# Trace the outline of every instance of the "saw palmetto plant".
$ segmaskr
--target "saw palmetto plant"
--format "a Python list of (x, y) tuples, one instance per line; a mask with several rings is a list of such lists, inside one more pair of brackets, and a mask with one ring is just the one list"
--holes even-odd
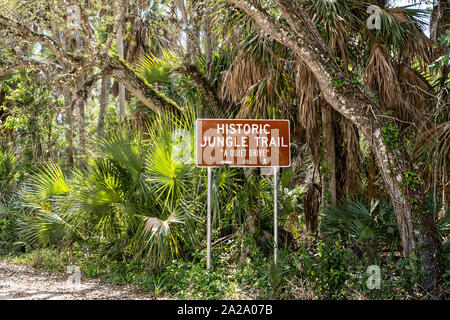
[(76, 201), (71, 195), (72, 190), (68, 179), (57, 165), (53, 164), (49, 164), (36, 174), (32, 178), (25, 186), (19, 198), (23, 207), (27, 210), (20, 210), (13, 213), (14, 226), (19, 237), (28, 244), (38, 244), (45, 245), (53, 243), (60, 243), (69, 250), (70, 257), (73, 259), (73, 243), (84, 240), (85, 239), (84, 228), (84, 216), (77, 211)]
[[(193, 167), (182, 163), (183, 158), (176, 157), (171, 139), (174, 131), (181, 122), (171, 122), (167, 125), (167, 119), (156, 122), (145, 138), (138, 132), (131, 130), (118, 130), (97, 141), (96, 145), (98, 157), (89, 162), (83, 170), (75, 170), (69, 178), (59, 166), (50, 163), (33, 176), (22, 192), (23, 204), (29, 209), (16, 218), (15, 227), (24, 240), (33, 243), (45, 245), (60, 241), (71, 244), (89, 239), (95, 239), (104, 245), (110, 255), (128, 253), (147, 260), (151, 266), (158, 266), (172, 257), (179, 256), (184, 245), (190, 241), (190, 234), (196, 220), (185, 221), (186, 210), (181, 207), (181, 201), (196, 200), (196, 194), (187, 192), (187, 188), (193, 187), (196, 180), (192, 178)], [(186, 132), (193, 127), (184, 126)], [(189, 148), (189, 161), (193, 151)]]
[(341, 206), (331, 206), (324, 208), (320, 232), (327, 236), (339, 237), (341, 241), (351, 246), (356, 246), (361, 252), (370, 251), (380, 252), (384, 249), (396, 249), (400, 241), (397, 229), (392, 206), (385, 200), (368, 203), (358, 198), (351, 198), (341, 203)]

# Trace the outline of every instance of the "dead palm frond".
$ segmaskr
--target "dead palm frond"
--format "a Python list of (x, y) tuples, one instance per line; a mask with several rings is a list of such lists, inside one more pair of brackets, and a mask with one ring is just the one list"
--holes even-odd
[(246, 94), (249, 89), (264, 79), (266, 70), (262, 65), (258, 64), (250, 53), (239, 55), (230, 67), (226, 72), (222, 81), (219, 94), (222, 100), (228, 100), (236, 104), (239, 103)]
[(433, 41), (428, 38), (422, 31), (427, 24), (427, 11), (420, 9), (412, 8), (409, 6), (385, 9), (385, 16), (388, 18), (389, 24), (386, 28), (391, 28), (395, 37), (392, 43), (399, 51), (400, 60), (406, 61), (410, 63), (418, 62), (420, 67), (423, 72), (427, 72), (427, 67), (436, 58)]
[(432, 104), (430, 103), (431, 91), (431, 86), (427, 80), (416, 70), (409, 65), (405, 63), (398, 63), (396, 66), (396, 73), (398, 77), (403, 94), (404, 99), (407, 101), (410, 106), (414, 106), (418, 109), (423, 113), (424, 113), (430, 110)]
[(406, 121), (415, 120), (419, 115), (418, 110), (404, 99), (397, 71), (396, 63), (391, 56), (383, 46), (376, 44), (372, 47), (370, 56), (365, 69), (365, 81), (368, 89), (378, 93), (383, 111), (391, 113), (395, 116)]
[(224, 100), (235, 104), (239, 109), (236, 117), (266, 117), (286, 116), (290, 113), (292, 105), (291, 100), (293, 93), (293, 79), (292, 75), (293, 59), (292, 52), (287, 48), (268, 36), (265, 32), (258, 28), (255, 28), (246, 32), (238, 47), (242, 53), (236, 56), (232, 64), (224, 74), (222, 82), (219, 88), (219, 96)]
[(437, 51), (434, 47), (434, 42), (427, 37), (420, 28), (416, 27), (413, 29), (414, 33), (411, 32), (406, 41), (404, 49), (401, 55), (401, 59), (411, 64), (417, 62), (420, 69), (423, 73), (428, 73), (428, 67), (437, 57)]
[(424, 174), (428, 171), (433, 172), (438, 176), (442, 174), (442, 171), (448, 172), (448, 164), (450, 153), (450, 121), (446, 121), (436, 125), (429, 129), (424, 131), (418, 140), (413, 154), (415, 158), (423, 158), (425, 163)]
[(339, 116), (337, 120), (337, 141), (341, 142), (338, 146), (338, 150), (342, 150), (336, 156), (343, 161), (337, 161), (336, 166), (337, 170), (341, 170), (341, 174), (339, 176), (341, 179), (338, 189), (340, 189), (342, 194), (349, 194), (353, 195), (357, 190), (359, 179), (359, 171), (358, 164), (360, 151), (359, 144), (359, 137), (357, 128), (347, 119), (341, 116)]
[(155, 217), (148, 217), (144, 218), (144, 231), (147, 232), (151, 232), (151, 237), (155, 236), (155, 234), (159, 233), (165, 235), (167, 235), (170, 229), (170, 225), (174, 223), (180, 223), (182, 220), (177, 216), (176, 212), (173, 212), (167, 219), (163, 220), (159, 218)]
[(353, 2), (355, 1), (344, 1), (316, 0), (314, 1), (308, 1), (305, 5), (307, 12), (308, 12), (312, 22), (319, 26), (320, 26), (319, 30), (324, 41), (335, 53), (338, 58), (342, 60), (344, 66), (347, 68), (349, 64), (349, 51), (352, 44), (351, 41), (352, 37), (351, 33), (356, 30), (356, 26), (362, 23), (360, 19), (351, 11), (362, 5)]
[(312, 157), (313, 162), (317, 165), (319, 164), (319, 149), (320, 145), (317, 140), (320, 135), (320, 131), (318, 125), (318, 119), (317, 114), (320, 91), (316, 78), (301, 62), (298, 62), (296, 66), (295, 81), (296, 95), (298, 98), (298, 120), (301, 125), (306, 131), (306, 141), (309, 147)]
[(165, 220), (157, 217), (148, 217), (142, 216), (142, 222), (133, 240), (131, 249), (134, 254), (139, 257), (149, 259), (148, 263), (152, 266), (158, 266), (165, 262), (169, 258), (173, 258), (179, 256), (180, 252), (180, 246), (183, 239), (177, 226), (184, 224), (184, 220), (181, 212), (173, 211)]

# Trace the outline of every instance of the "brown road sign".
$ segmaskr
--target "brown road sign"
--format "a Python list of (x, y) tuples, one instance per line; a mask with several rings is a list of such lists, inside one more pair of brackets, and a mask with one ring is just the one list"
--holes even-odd
[(205, 119), (197, 119), (196, 124), (196, 164), (200, 167), (216, 167), (221, 166), (244, 167), (286, 167), (290, 166), (290, 133), (289, 120), (255, 120)]

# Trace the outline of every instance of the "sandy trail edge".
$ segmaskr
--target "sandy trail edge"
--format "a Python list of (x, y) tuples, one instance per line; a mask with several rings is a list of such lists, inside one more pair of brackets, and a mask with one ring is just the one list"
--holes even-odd
[(162, 299), (153, 296), (150, 294), (137, 289), (129, 285), (121, 286), (107, 283), (98, 279), (91, 279), (81, 275), (80, 281), (78, 285), (67, 283), (70, 274), (47, 272), (24, 265), (9, 263), (0, 259), (0, 300), (10, 299), (17, 300), (149, 300)]

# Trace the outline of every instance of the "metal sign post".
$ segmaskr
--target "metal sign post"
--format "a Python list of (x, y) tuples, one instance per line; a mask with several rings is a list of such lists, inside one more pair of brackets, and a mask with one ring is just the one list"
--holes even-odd
[(274, 259), (275, 265), (277, 262), (278, 242), (278, 218), (277, 197), (277, 167), (273, 167), (273, 187), (274, 207)]
[(211, 167), (208, 167), (207, 186), (207, 270), (209, 270), (211, 266)]

